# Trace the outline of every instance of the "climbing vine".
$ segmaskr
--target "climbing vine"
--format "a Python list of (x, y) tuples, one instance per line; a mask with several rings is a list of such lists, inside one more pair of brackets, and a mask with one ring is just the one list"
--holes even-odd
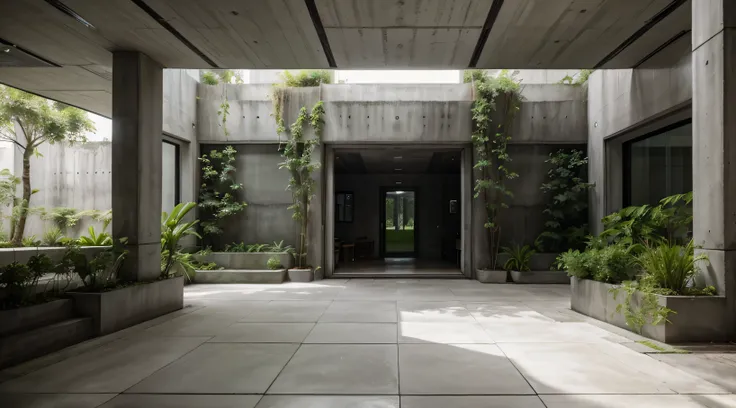
[(473, 131), (471, 138), (476, 154), (474, 192), (474, 197), (483, 197), (486, 216), (484, 227), (487, 231), (491, 270), (497, 266), (501, 230), (498, 220), (501, 210), (508, 207), (507, 200), (513, 197), (513, 192), (508, 189), (506, 183), (519, 176), (507, 166), (512, 160), (507, 151), (508, 144), (512, 137), (512, 127), (515, 116), (520, 108), (522, 98), (520, 83), (506, 71), (502, 71), (497, 77), (489, 77), (484, 71), (471, 71), (465, 75), (465, 80), (474, 84), (475, 98), (472, 109)]
[(216, 71), (203, 71), (200, 78), (202, 83), (212, 86), (222, 83), (224, 85), (222, 88), (222, 101), (219, 106), (217, 113), (220, 118), (220, 125), (223, 129), (224, 135), (229, 136), (229, 131), (227, 127), (227, 119), (229, 115), (230, 105), (228, 98), (228, 88), (226, 85), (231, 83), (242, 84), (244, 83), (241, 75), (232, 70), (218, 70)]

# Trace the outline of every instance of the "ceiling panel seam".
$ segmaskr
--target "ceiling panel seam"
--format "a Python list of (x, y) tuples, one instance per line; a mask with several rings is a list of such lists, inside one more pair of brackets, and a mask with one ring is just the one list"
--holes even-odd
[(647, 55), (633, 66), (634, 69), (638, 68), (649, 60), (656, 55), (677, 41), (681, 38), (691, 33), (691, 30), (683, 30), (665, 42), (653, 51)]
[(504, 3), (504, 0), (494, 0), (494, 1), (490, 9), (483, 27), (470, 60), (468, 67), (472, 68), (476, 67), (487, 40)]
[(308, 10), (311, 19), (321, 44), (328, 63), (331, 68), (338, 68), (328, 40), (325, 29), (321, 19), (316, 5), (314, 0), (305, 0), (305, 4)]

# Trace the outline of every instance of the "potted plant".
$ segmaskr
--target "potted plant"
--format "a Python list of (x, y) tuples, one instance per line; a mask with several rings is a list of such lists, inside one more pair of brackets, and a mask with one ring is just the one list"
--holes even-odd
[(549, 270), (549, 266), (543, 269), (532, 270), (534, 263), (534, 257), (537, 252), (528, 245), (521, 246), (519, 245), (513, 245), (510, 247), (504, 247), (502, 255), (507, 259), (504, 265), (504, 269), (508, 271), (513, 282), (516, 283), (541, 284), (569, 284), (570, 280), (566, 272)]
[(473, 133), (471, 138), (475, 152), (475, 175), (474, 198), (482, 198), (486, 216), (484, 226), (487, 234), (488, 256), (489, 264), (476, 269), (476, 278), (482, 283), (507, 283), (507, 270), (497, 270), (500, 245), (501, 228), (498, 220), (503, 209), (508, 208), (507, 199), (513, 198), (513, 193), (506, 187), (506, 182), (519, 176), (507, 167), (511, 159), (507, 150), (515, 115), (520, 108), (521, 98), (519, 82), (503, 70), (499, 76), (490, 77), (482, 71), (472, 77), (475, 87), (476, 98), (472, 106)]
[[(307, 263), (308, 247), (308, 231), (310, 204), (314, 196), (315, 182), (311, 174), (319, 168), (320, 164), (312, 161), (312, 155), (320, 142), (324, 121), (324, 110), (323, 103), (319, 100), (309, 115), (306, 108), (302, 107), (296, 120), (290, 127), (288, 132), (289, 136), (281, 149), (284, 160), (279, 167), (290, 171), (291, 177), (288, 188), (292, 193), (293, 204), (289, 207), (293, 212), (293, 218), (299, 223), (299, 234), (297, 238), (297, 246), (293, 251), (295, 266), (288, 270), (289, 279), (294, 282), (308, 282), (314, 280), (314, 269)], [(316, 136), (310, 138), (304, 138), (304, 124), (307, 120), (312, 127)]]

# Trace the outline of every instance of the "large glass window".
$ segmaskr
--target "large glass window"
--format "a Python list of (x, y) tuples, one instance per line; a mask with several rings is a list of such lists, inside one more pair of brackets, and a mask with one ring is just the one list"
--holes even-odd
[(676, 124), (644, 137), (624, 144), (624, 162), (625, 175), (624, 206), (649, 204), (655, 206), (662, 198), (672, 195), (692, 191), (692, 126), (691, 121)]
[(170, 142), (164, 141), (162, 147), (162, 211), (170, 212), (173, 207), (180, 202), (180, 177), (179, 154), (179, 146)]

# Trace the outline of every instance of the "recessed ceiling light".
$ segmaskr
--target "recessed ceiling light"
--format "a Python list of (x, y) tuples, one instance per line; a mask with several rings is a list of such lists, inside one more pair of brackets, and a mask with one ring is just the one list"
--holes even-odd
[(393, 170), (397, 171), (401, 171), (404, 169), (400, 168), (396, 168)]
[(393, 159), (395, 160), (399, 160), (403, 159), (403, 156), (394, 156)]
[(397, 181), (396, 183), (397, 185), (401, 185), (403, 183), (401, 181)]

